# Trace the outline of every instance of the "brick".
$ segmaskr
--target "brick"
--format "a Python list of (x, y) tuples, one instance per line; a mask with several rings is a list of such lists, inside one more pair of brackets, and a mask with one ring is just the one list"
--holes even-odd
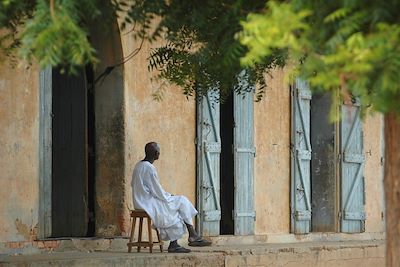
[(51, 241), (45, 241), (45, 247), (48, 248), (57, 248), (59, 245), (59, 241), (53, 240)]
[(5, 244), (8, 246), (6, 247), (13, 249), (19, 248), (19, 242), (9, 242)]
[(45, 245), (43, 241), (36, 241), (37, 245), (37, 247), (41, 249), (46, 247), (45, 246)]

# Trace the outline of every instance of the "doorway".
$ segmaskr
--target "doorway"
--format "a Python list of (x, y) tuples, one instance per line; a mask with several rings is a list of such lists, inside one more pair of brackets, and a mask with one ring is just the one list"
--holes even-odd
[(292, 136), (291, 155), (292, 159), (291, 200), (291, 231), (296, 234), (305, 234), (311, 232), (337, 232), (358, 233), (364, 231), (365, 220), (364, 199), (364, 179), (363, 171), (365, 159), (363, 147), (363, 128), (360, 118), (360, 104), (356, 97), (336, 107), (335, 114), (341, 116), (340, 122), (334, 123), (329, 123), (329, 115), (332, 104), (332, 96), (328, 94), (311, 93), (308, 82), (296, 78), (292, 91)]
[(95, 134), (94, 117), (93, 72), (91, 67), (79, 69), (76, 74), (63, 73), (60, 68), (54, 68), (51, 73), (52, 87), (52, 170), (51, 179), (52, 183), (51, 199), (52, 237), (78, 237), (94, 235), (94, 184), (95, 156), (94, 138)]
[(312, 154), (311, 159), (311, 204), (312, 208), (311, 221), (311, 232), (337, 232), (337, 193), (336, 156), (336, 142), (335, 138), (336, 134), (336, 124), (329, 121), (329, 115), (332, 104), (332, 96), (328, 93), (322, 94), (314, 93), (311, 100), (310, 125)]
[(220, 196), (221, 210), (220, 233), (222, 235), (234, 235), (234, 223), (232, 215), (232, 211), (234, 210), (234, 156), (233, 152), (234, 140), (234, 107), (233, 94), (231, 93), (224, 102), (221, 103), (220, 110), (220, 132), (221, 136), (220, 175)]
[(254, 235), (254, 223), (255, 219), (254, 202), (254, 161), (255, 153), (253, 127), (254, 112), (253, 107), (253, 97), (254, 91), (250, 90), (240, 95), (236, 93), (231, 95), (222, 103), (213, 101), (215, 93), (211, 91), (198, 102), (197, 115), (197, 158), (198, 162), (197, 175), (197, 205), (199, 210), (198, 223), (199, 232), (205, 236), (232, 235)]

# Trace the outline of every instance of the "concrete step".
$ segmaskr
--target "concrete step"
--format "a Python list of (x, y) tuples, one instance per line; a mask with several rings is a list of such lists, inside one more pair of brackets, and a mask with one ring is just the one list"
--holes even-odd
[(0, 255), (0, 266), (81, 266), (93, 266), (97, 267), (108, 266), (155, 266), (159, 267), (168, 266), (208, 266), (213, 267), (232, 266), (250, 266), (254, 267), (267, 266), (307, 266), (328, 267), (332, 266), (351, 267), (358, 266), (369, 267), (384, 266), (384, 239), (375, 241), (318, 242), (307, 242), (284, 244), (274, 244), (268, 243), (264, 244), (215, 246), (200, 248), (192, 248), (192, 252), (187, 254), (160, 253), (157, 249), (153, 254), (146, 251), (140, 253), (134, 252), (128, 254), (125, 250), (109, 252), (99, 251), (89, 251), (85, 252), (79, 251), (51, 252), (29, 255)]
[(192, 253), (183, 255), (179, 254), (157, 253), (153, 253), (151, 254), (147, 252), (140, 253), (114, 252), (90, 252), (86, 253), (82, 252), (56, 252), (54, 253), (9, 257), (0, 261), (0, 266), (28, 266), (32, 267), (41, 266), (57, 266), (61, 267), (78, 266), (94, 267), (109, 266), (135, 266), (139, 267), (152, 266), (202, 266), (217, 267), (224, 266), (224, 257), (223, 253)]

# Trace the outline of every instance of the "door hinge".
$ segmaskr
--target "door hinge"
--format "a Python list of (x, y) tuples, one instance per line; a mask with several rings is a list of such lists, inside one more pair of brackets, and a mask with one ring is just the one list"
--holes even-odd
[(254, 220), (255, 222), (256, 218), (256, 213), (255, 211), (245, 212), (238, 212), (234, 210), (232, 210), (232, 215), (233, 219), (237, 218), (238, 217), (252, 217)]
[(295, 219), (297, 221), (311, 221), (311, 211), (305, 210), (303, 211), (295, 211), (295, 215), (294, 213)]
[(234, 151), (234, 152), (239, 153), (249, 153), (253, 155), (255, 158), (256, 154), (256, 149), (255, 147), (249, 148), (243, 148), (233, 147)]

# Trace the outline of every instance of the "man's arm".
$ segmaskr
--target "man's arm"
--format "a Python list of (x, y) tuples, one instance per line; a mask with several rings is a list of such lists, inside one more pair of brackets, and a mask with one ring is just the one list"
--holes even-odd
[(149, 176), (148, 182), (148, 186), (151, 194), (155, 197), (161, 200), (166, 202), (170, 202), (171, 201), (171, 197), (172, 195), (164, 190), (159, 182), (159, 180), (156, 172), (151, 172)]

